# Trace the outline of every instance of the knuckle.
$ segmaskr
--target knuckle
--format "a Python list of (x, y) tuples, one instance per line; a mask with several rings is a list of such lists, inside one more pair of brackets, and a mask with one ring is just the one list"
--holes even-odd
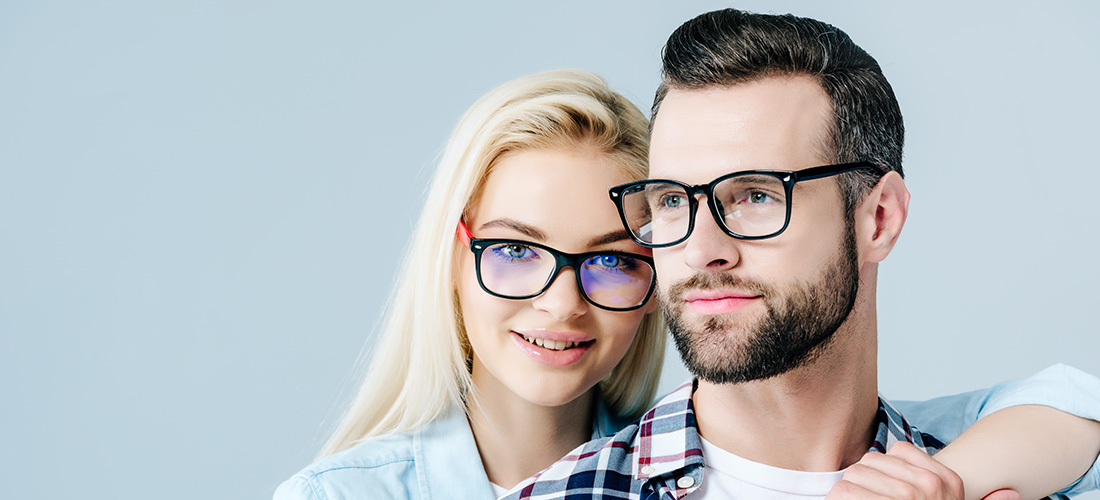
[(844, 480), (849, 480), (867, 475), (873, 468), (861, 463), (857, 463), (848, 467), (843, 475)]
[(916, 472), (914, 479), (918, 488), (927, 492), (938, 492), (944, 489), (945, 483), (941, 477), (933, 472), (922, 469)]
[(827, 499), (857, 498), (860, 495), (861, 489), (858, 485), (847, 480), (842, 480), (834, 485), (827, 495)]
[(923, 497), (922, 492), (917, 486), (908, 483), (904, 483), (900, 485), (895, 493), (896, 497), (902, 500), (918, 500)]
[(864, 455), (857, 464), (875, 464), (880, 463), (885, 460), (886, 456), (884, 454), (877, 452), (871, 452)]
[(893, 456), (909, 456), (915, 451), (920, 451), (915, 446), (910, 443), (902, 441), (898, 441), (888, 450), (887, 454)]

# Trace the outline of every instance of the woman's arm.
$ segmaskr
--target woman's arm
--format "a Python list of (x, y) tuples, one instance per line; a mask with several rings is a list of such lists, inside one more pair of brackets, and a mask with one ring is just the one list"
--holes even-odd
[(1025, 405), (1006, 408), (981, 419), (945, 448), (935, 455), (935, 459), (955, 471), (963, 480), (967, 499), (976, 499), (998, 489), (1009, 488), (1018, 491), (1022, 498), (1041, 498), (1071, 485), (1089, 471), (1100, 453), (1100, 422), (1077, 417), (1049, 407)]
[(1026, 500), (1047, 496), (1075, 481), (1092, 465), (1100, 451), (1100, 422), (1081, 418), (1044, 406), (1024, 405), (1000, 410), (977, 422), (952, 443), (932, 457), (908, 443), (898, 443), (885, 454), (871, 452), (846, 470), (843, 480), (829, 493), (829, 499), (920, 498), (925, 499), (978, 500), (998, 490), (1013, 490)]
[[(1074, 494), (1097, 489), (1100, 478), (1097, 456), (1100, 446), (1100, 379), (1065, 365), (1054, 365), (1026, 379), (1002, 383), (990, 389), (920, 402), (898, 402), (894, 403), (915, 427), (951, 444), (932, 459), (916, 448), (899, 444), (884, 454), (872, 453), (864, 457), (859, 466), (850, 468), (829, 498), (856, 498), (897, 497), (901, 491), (923, 498), (961, 498), (960, 476), (965, 485), (965, 499), (977, 499), (999, 490), (1005, 497), (1004, 488), (1016, 489), (1025, 498), (1038, 498), (1056, 491)], [(954, 470), (944, 470), (941, 463)]]

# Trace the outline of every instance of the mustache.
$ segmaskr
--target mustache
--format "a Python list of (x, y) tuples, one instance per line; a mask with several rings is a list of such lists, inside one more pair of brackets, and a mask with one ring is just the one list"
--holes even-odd
[(663, 294), (667, 298), (680, 297), (694, 290), (709, 290), (734, 288), (767, 297), (775, 293), (774, 287), (757, 281), (725, 273), (697, 273), (685, 279), (671, 284)]

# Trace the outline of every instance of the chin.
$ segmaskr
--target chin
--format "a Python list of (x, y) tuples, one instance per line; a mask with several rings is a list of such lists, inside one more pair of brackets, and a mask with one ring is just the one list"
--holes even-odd
[(530, 386), (525, 391), (518, 394), (521, 398), (530, 403), (538, 406), (547, 407), (558, 407), (568, 405), (584, 395), (588, 390), (579, 388), (572, 390), (556, 390), (554, 391), (538, 390), (538, 387)]

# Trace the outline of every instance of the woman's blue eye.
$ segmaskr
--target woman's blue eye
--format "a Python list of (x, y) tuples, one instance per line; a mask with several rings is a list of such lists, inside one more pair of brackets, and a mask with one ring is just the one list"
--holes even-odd
[(679, 195), (665, 195), (661, 201), (661, 206), (665, 208), (673, 208), (680, 207), (683, 203), (683, 197)]
[(493, 247), (492, 246), (492, 251), (500, 257), (505, 259), (516, 260), (528, 260), (536, 257), (536, 254), (532, 248), (526, 245), (512, 244), (505, 244)]
[(639, 263), (636, 259), (622, 255), (610, 254), (596, 255), (588, 260), (588, 265), (594, 267), (608, 271), (629, 272), (639, 267)]
[(603, 255), (592, 258), (593, 262), (598, 265), (605, 267), (612, 268), (618, 267), (619, 263), (619, 259), (618, 256), (612, 255)]

